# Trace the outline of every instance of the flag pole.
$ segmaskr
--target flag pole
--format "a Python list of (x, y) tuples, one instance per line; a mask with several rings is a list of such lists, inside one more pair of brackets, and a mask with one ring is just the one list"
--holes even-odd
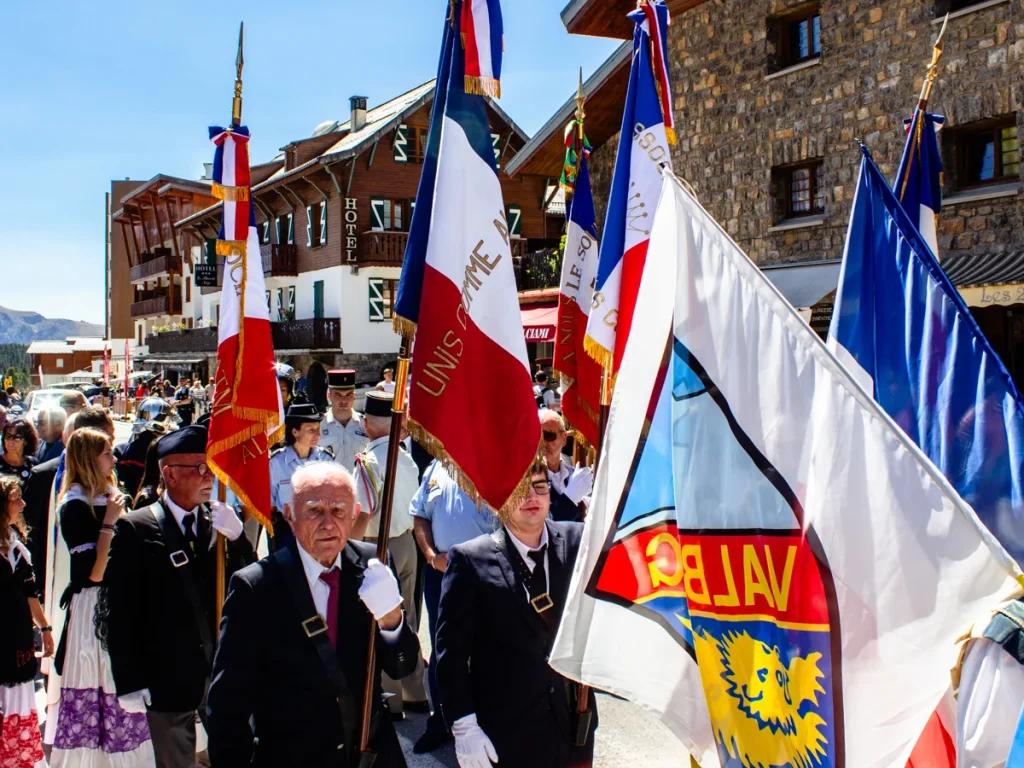
[[(223, 534), (218, 532), (216, 550), (216, 626), (220, 626), (226, 594), (226, 539)], [(232, 126), (237, 127), (241, 126), (242, 99), (242, 72), (244, 64), (243, 52), (244, 22), (240, 22), (238, 48), (236, 58), (236, 74), (232, 110)], [(218, 490), (217, 494), (219, 502), (226, 503), (226, 485), (218, 480), (217, 486)]]
[[(405, 401), (410, 359), (411, 336), (402, 332), (398, 356), (386, 468), (380, 504), (376, 557), (383, 563), (388, 564), (387, 554), (402, 427), (405, 413)], [(376, 622), (371, 622), (367, 645), (366, 676), (363, 692), (359, 747), (360, 751), (360, 768), (370, 768), (377, 755), (369, 749), (370, 730), (376, 684), (375, 674), (377, 629)]]
[(949, 14), (947, 13), (943, 21), (942, 26), (935, 42), (933, 45), (932, 58), (927, 68), (918, 103), (918, 109), (923, 111), (927, 107), (934, 84), (935, 80), (937, 79), (938, 63), (943, 51), (943, 38), (948, 24)]

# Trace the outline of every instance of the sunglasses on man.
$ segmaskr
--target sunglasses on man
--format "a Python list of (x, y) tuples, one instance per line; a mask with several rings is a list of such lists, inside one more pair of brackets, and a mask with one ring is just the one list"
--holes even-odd
[(553, 442), (557, 440), (560, 435), (564, 434), (564, 431), (554, 431), (542, 430), (542, 435), (545, 442)]

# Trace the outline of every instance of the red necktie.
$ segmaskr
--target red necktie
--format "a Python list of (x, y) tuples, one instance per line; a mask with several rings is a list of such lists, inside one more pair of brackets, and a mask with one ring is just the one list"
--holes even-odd
[(329, 586), (329, 594), (326, 621), (329, 638), (333, 648), (337, 649), (337, 628), (338, 610), (337, 597), (339, 585), (340, 571), (337, 567), (322, 573), (318, 577)]

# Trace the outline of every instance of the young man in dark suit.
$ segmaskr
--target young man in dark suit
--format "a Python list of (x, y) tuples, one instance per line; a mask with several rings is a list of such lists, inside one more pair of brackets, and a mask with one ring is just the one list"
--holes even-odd
[(437, 634), (437, 677), (444, 715), (453, 729), (460, 768), (487, 768), (493, 761), (503, 768), (548, 768), (591, 765), (593, 758), (593, 733), (597, 723), (593, 694), (589, 693), (589, 708), (593, 715), (583, 746), (574, 745), (576, 697), (577, 686), (550, 668), (547, 661), (562, 612), (582, 533), (582, 524), (549, 520), (550, 486), (543, 460), (538, 460), (532, 469), (532, 480), (528, 496), (493, 535), (479, 537), (450, 549), (442, 589)]
[(197, 711), (202, 708), (211, 672), (216, 638), (216, 532), (228, 538), (227, 574), (255, 560), (254, 549), (243, 534), (242, 522), (232, 508), (219, 502), (209, 503), (214, 478), (206, 463), (207, 428), (191, 426), (166, 435), (157, 446), (161, 473), (167, 491), (158, 502), (121, 518), (116, 525), (104, 581), (104, 598), (107, 604), (106, 632), (114, 681), (121, 706), (128, 712), (147, 713), (158, 768), (192, 768), (195, 764), (195, 727)]
[(332, 462), (313, 462), (298, 469), (292, 477), (293, 499), (284, 509), (294, 532), (294, 540), (271, 556), (237, 573), (232, 579), (224, 613), (208, 703), (209, 754), (214, 768), (305, 766), (312, 768), (354, 768), (360, 763), (359, 742), (363, 690), (366, 680), (366, 648), (371, 625), (377, 627), (377, 665), (373, 672), (375, 705), (370, 722), (370, 748), (376, 755), (374, 768), (402, 768), (406, 765), (391, 718), (381, 699), (381, 670), (397, 681), (415, 671), (420, 654), (419, 642), (402, 615), (400, 589), (392, 570), (375, 558), (375, 546), (348, 538), (360, 510), (351, 473)]

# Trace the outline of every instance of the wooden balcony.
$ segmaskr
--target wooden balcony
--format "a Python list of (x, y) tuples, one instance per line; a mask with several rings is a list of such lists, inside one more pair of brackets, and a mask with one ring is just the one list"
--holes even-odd
[(147, 337), (147, 344), (150, 353), (199, 352), (215, 352), (218, 344), (218, 329), (214, 327), (208, 327), (165, 332)]
[(295, 244), (266, 244), (261, 246), (261, 255), (263, 272), (265, 277), (285, 277), (298, 275), (297, 264), (297, 252)]
[(142, 261), (139, 265), (132, 267), (130, 271), (130, 279), (132, 283), (144, 282), (145, 280), (165, 276), (172, 272), (181, 273), (182, 269), (182, 260), (167, 248), (155, 248), (152, 253), (144, 253), (140, 254)]
[[(362, 248), (357, 257), (357, 266), (402, 266), (409, 232), (395, 231), (376, 231), (372, 230), (362, 233)], [(510, 238), (510, 244), (512, 255), (514, 259), (525, 254), (527, 240), (522, 238)]]
[(152, 291), (138, 294), (139, 299), (131, 304), (131, 318), (141, 318), (155, 316), (176, 315), (181, 313), (180, 297), (173, 293), (169, 296), (166, 290), (177, 291), (179, 287), (171, 286), (169, 290), (164, 288), (164, 292)]
[(514, 260), (517, 291), (535, 290), (558, 287), (560, 283), (561, 275), (562, 258), (552, 249), (524, 254)]
[(271, 323), (273, 345), (275, 350), (318, 349), (341, 349), (340, 318), (317, 318)]

